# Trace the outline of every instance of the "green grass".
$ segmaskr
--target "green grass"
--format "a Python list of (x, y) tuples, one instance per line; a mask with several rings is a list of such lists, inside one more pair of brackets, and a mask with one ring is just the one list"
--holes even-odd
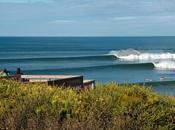
[(171, 130), (175, 129), (175, 99), (163, 96), (158, 95), (149, 88), (144, 87), (135, 85), (118, 85), (114, 83), (104, 84), (97, 84), (97, 87), (93, 90), (88, 90), (82, 91), (69, 88), (68, 89), (62, 88), (51, 87), (44, 84), (22, 84), (12, 81), (0, 80), (0, 129), (19, 130), (29, 129), (44, 130), (66, 129), (71, 130), (94, 130), (98, 129), (121, 130)]

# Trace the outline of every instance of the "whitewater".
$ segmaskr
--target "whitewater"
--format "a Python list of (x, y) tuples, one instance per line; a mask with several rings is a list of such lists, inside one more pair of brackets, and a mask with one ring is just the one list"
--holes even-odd
[(175, 70), (175, 53), (165, 52), (158, 53), (150, 52), (152, 53), (148, 52), (144, 51), (145, 52), (141, 51), (143, 52), (137, 50), (131, 49), (126, 49), (128, 50), (124, 50), (114, 51), (114, 50), (109, 52), (109, 55), (112, 55), (121, 60), (128, 61), (132, 63), (132, 62), (136, 63), (134, 62), (148, 63), (152, 63), (156, 69), (165, 70)]

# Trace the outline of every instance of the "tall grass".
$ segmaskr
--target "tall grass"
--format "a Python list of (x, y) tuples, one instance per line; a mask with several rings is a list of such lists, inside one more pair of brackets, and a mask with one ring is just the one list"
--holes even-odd
[(0, 129), (19, 130), (29, 129), (33, 130), (55, 130), (59, 129), (76, 130), (94, 130), (99, 129), (122, 130), (171, 130), (175, 129), (175, 99), (158, 95), (150, 89), (141, 86), (131, 85), (133, 86), (125, 85), (118, 85), (114, 83), (104, 84), (98, 84), (94, 90), (86, 90), (82, 91), (69, 88), (61, 88), (51, 87), (44, 84), (22, 84), (12, 81), (0, 80)]

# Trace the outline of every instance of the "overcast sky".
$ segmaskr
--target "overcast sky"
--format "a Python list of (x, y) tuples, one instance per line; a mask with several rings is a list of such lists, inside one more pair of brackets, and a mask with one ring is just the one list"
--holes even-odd
[(168, 36), (175, 36), (175, 0), (0, 0), (0, 36)]

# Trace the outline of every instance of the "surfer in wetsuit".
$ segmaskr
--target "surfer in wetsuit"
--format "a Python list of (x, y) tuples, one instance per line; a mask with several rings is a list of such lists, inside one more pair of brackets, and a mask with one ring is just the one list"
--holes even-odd
[(165, 78), (166, 77), (162, 76), (161, 75), (160, 80), (164, 80)]

